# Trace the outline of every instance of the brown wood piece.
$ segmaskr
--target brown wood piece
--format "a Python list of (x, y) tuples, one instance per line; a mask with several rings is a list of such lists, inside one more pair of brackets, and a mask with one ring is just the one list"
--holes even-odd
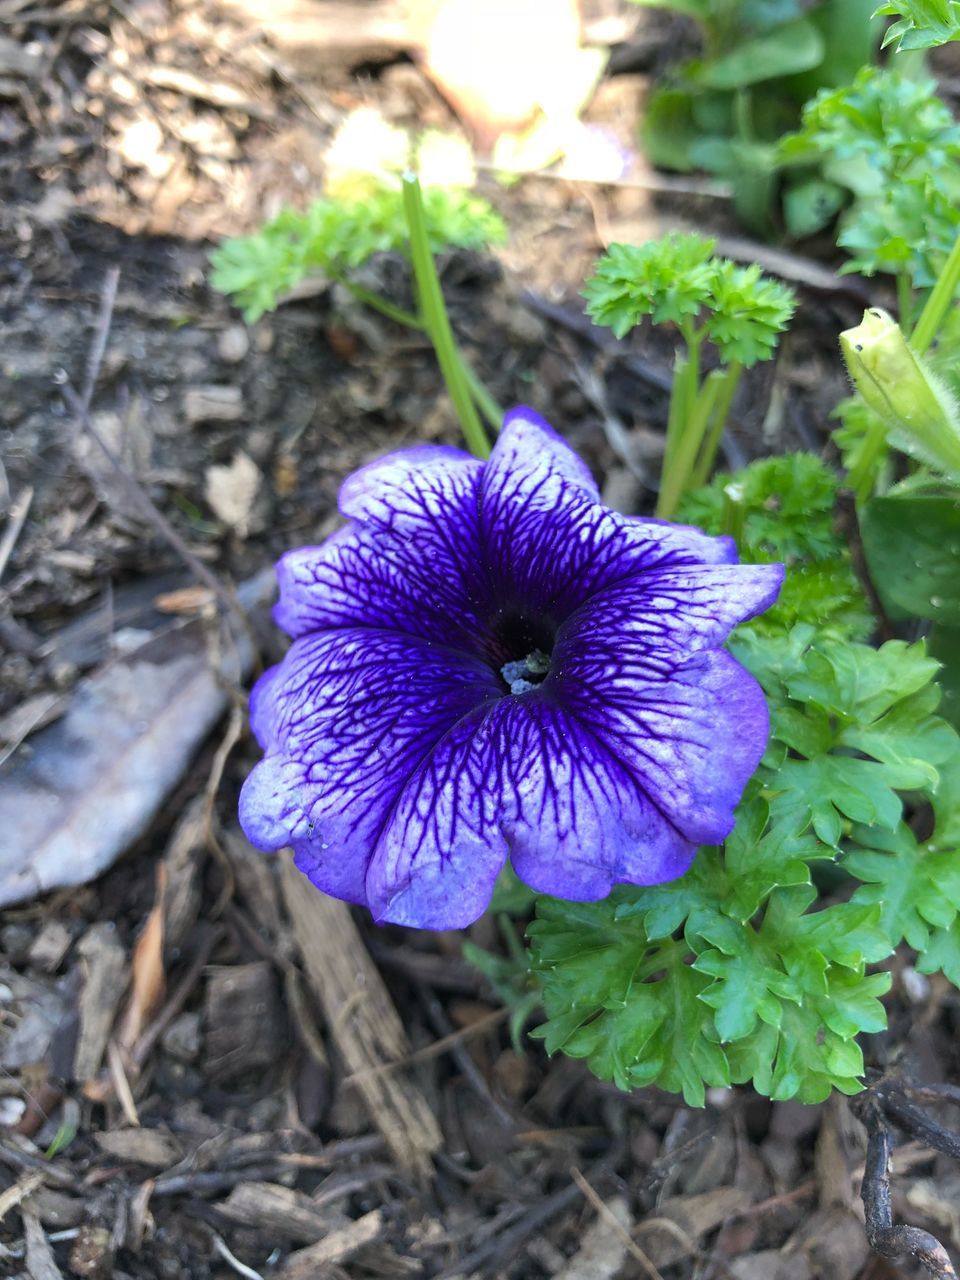
[(282, 857), (281, 885), (309, 981), (321, 1005), (329, 1033), (350, 1075), (357, 1075), (356, 1086), (397, 1164), (424, 1179), (432, 1174), (431, 1156), (442, 1145), (440, 1127), (420, 1088), (407, 1072), (383, 1073), (377, 1069), (405, 1058), (412, 1052), (400, 1017), (351, 917), (348, 906), (315, 890), (295, 867), (287, 851)]

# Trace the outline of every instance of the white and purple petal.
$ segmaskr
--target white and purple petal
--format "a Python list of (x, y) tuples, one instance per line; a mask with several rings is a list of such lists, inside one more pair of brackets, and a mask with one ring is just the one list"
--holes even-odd
[(296, 639), (285, 660), (258, 683), (251, 700), (252, 725), (266, 754), (242, 790), (241, 819), (249, 838), (264, 849), (293, 845), (298, 865), (319, 888), (369, 906), (378, 920), (435, 928), (462, 927), (482, 913), (506, 857), (536, 890), (583, 901), (603, 897), (616, 883), (659, 884), (684, 873), (700, 842), (719, 842), (732, 828), (734, 807), (767, 742), (767, 712), (758, 684), (721, 648), (732, 627), (772, 604), (783, 578), (779, 566), (740, 566), (730, 539), (712, 538), (688, 527), (623, 517), (603, 507), (587, 467), (536, 414), (522, 409), (509, 415), (489, 462), (483, 465), (456, 450), (427, 446), (389, 455), (346, 479), (340, 508), (352, 523), (320, 546), (292, 552), (281, 561), (277, 621)]
[(253, 844), (265, 850), (293, 846), (298, 864), (320, 889), (351, 901), (366, 902), (366, 868), (408, 779), (416, 774), (438, 741), (475, 708), (501, 696), (495, 676), (480, 660), (434, 643), (369, 627), (322, 632), (296, 640), (281, 664), (265, 674), (254, 690), (250, 708), (253, 727), (266, 753), (244, 783), (240, 804), (241, 825)]

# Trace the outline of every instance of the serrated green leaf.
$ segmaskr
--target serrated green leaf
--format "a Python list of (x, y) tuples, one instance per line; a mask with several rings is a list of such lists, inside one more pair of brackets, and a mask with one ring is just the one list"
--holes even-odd
[(901, 789), (913, 789), (931, 792), (936, 789), (939, 778), (937, 766), (949, 760), (956, 754), (958, 743), (956, 732), (938, 716), (933, 714), (940, 702), (940, 691), (936, 684), (931, 684), (897, 704), (872, 723), (847, 725), (837, 737), (837, 746), (855, 748), (883, 763), (896, 768), (899, 780), (895, 785)]
[(956, 851), (934, 852), (918, 844), (908, 826), (901, 824), (895, 831), (888, 833), (858, 829), (854, 834), (861, 847), (843, 857), (843, 866), (848, 873), (864, 883), (855, 891), (853, 903), (876, 904), (880, 912), (880, 925), (895, 947), (903, 938), (919, 953), (928, 945), (931, 928), (949, 928), (960, 908), (960, 859)]
[(902, 813), (902, 802), (897, 792), (897, 787), (913, 785), (913, 771), (900, 772), (896, 767), (850, 757), (821, 755), (811, 760), (787, 760), (771, 780), (771, 807), (775, 822), (787, 824), (794, 832), (802, 833), (811, 825), (818, 838), (832, 848), (838, 848), (844, 827), (843, 819), (866, 824), (875, 824), (891, 830), (899, 823)]
[[(742, 806), (734, 830), (724, 845), (724, 859), (729, 881), (729, 891), (722, 903), (723, 912), (743, 924), (751, 918), (774, 889), (808, 884), (810, 880), (809, 862), (831, 857), (833, 852), (809, 834), (797, 834), (787, 826), (768, 823), (769, 805), (759, 797), (754, 803), (757, 813), (752, 823), (744, 820)], [(761, 834), (757, 834), (758, 818), (762, 813)]]
[(918, 954), (916, 966), (919, 972), (930, 975), (942, 971), (949, 981), (956, 987), (960, 987), (960, 916), (947, 928), (933, 930), (925, 946)]
[(715, 1026), (721, 1042), (731, 1042), (745, 1037), (753, 1031), (758, 1019), (772, 1026), (780, 1027), (783, 999), (798, 1002), (802, 999), (802, 991), (797, 982), (785, 973), (779, 962), (777, 947), (772, 948), (752, 929), (715, 915), (704, 913), (703, 917), (691, 916), (688, 930), (713, 945), (705, 950), (700, 950), (693, 964), (694, 969), (715, 979), (698, 997), (715, 1010)]
[(639, 919), (647, 939), (653, 941), (668, 938), (682, 926), (690, 913), (698, 910), (715, 909), (717, 904), (726, 900), (729, 892), (729, 881), (716, 850), (703, 849), (686, 875), (678, 879), (661, 885), (642, 887), (622, 887), (614, 892), (614, 920), (619, 923)]

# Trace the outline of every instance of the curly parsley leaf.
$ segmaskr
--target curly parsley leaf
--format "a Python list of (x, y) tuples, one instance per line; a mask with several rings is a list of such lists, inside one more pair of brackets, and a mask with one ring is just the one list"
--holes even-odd
[(956, 208), (960, 130), (945, 103), (937, 97), (935, 82), (871, 66), (862, 68), (851, 86), (823, 90), (804, 108), (802, 128), (782, 142), (779, 153), (785, 162), (806, 163), (819, 159), (827, 177), (850, 190), (854, 201), (841, 220), (838, 243), (852, 255), (843, 271), (872, 275), (879, 271), (909, 274), (915, 288), (931, 287), (955, 238), (960, 221)]
[(712, 256), (716, 242), (698, 235), (675, 233), (639, 246), (613, 244), (598, 262), (595, 273), (584, 288), (588, 313), (596, 323), (606, 325), (621, 338), (648, 315), (657, 323), (671, 323), (689, 332), (706, 335), (716, 346), (724, 363), (737, 362), (747, 367), (771, 357), (779, 334), (786, 328), (795, 308), (795, 298), (789, 287), (762, 275), (757, 266), (741, 267), (728, 260)]
[(680, 325), (699, 314), (710, 298), (711, 262), (715, 241), (692, 234), (675, 233), (639, 246), (613, 243), (598, 262), (594, 276), (587, 281), (582, 295), (587, 299), (587, 311), (596, 323), (609, 326), (617, 337), (622, 337), (648, 315), (656, 322)]
[[(778, 636), (759, 632), (753, 624), (738, 630), (730, 649), (762, 681), (771, 710), (771, 744), (738, 810), (736, 827), (721, 849), (704, 848), (681, 880), (648, 888), (620, 887), (603, 903), (574, 904), (539, 898), (530, 934), (533, 969), (543, 994), (546, 1022), (536, 1033), (549, 1049), (585, 1058), (595, 1073), (627, 1089), (650, 1083), (682, 1092), (690, 1104), (700, 1104), (710, 1084), (747, 1081), (772, 1098), (819, 1102), (834, 1088), (850, 1094), (860, 1089), (864, 1062), (856, 1036), (881, 1030), (886, 1020), (880, 998), (890, 986), (890, 973), (868, 973), (904, 939), (921, 950), (918, 968), (960, 976), (960, 868), (957, 864), (960, 738), (937, 714), (936, 664), (921, 645), (891, 641), (877, 649), (800, 626)], [(831, 858), (860, 884), (850, 901), (819, 904), (810, 864)], [(902, 820), (904, 792), (930, 797), (936, 817), (934, 833), (922, 848)]]

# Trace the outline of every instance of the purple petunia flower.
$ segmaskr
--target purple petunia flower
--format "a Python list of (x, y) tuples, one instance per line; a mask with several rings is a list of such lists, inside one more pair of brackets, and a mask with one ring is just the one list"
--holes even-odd
[(759, 684), (721, 647), (733, 626), (772, 604), (784, 576), (780, 565), (738, 565), (732, 541), (682, 526), (625, 517), (603, 507), (588, 469), (537, 414), (521, 408), (510, 413), (490, 459), (484, 464), (451, 447), (421, 446), (387, 455), (346, 478), (339, 507), (352, 522), (319, 547), (300, 548), (282, 557), (276, 620), (294, 639), (285, 659), (261, 678), (251, 696), (251, 721), (265, 754), (243, 785), (239, 816), (248, 838), (263, 850), (292, 845), (299, 869), (323, 892), (369, 907), (378, 921), (436, 929), (466, 926), (483, 912), (505, 859), (534, 890), (573, 900), (599, 900), (617, 883), (657, 884), (684, 874), (699, 843), (718, 843), (733, 827), (733, 810), (767, 743), (768, 714)]

